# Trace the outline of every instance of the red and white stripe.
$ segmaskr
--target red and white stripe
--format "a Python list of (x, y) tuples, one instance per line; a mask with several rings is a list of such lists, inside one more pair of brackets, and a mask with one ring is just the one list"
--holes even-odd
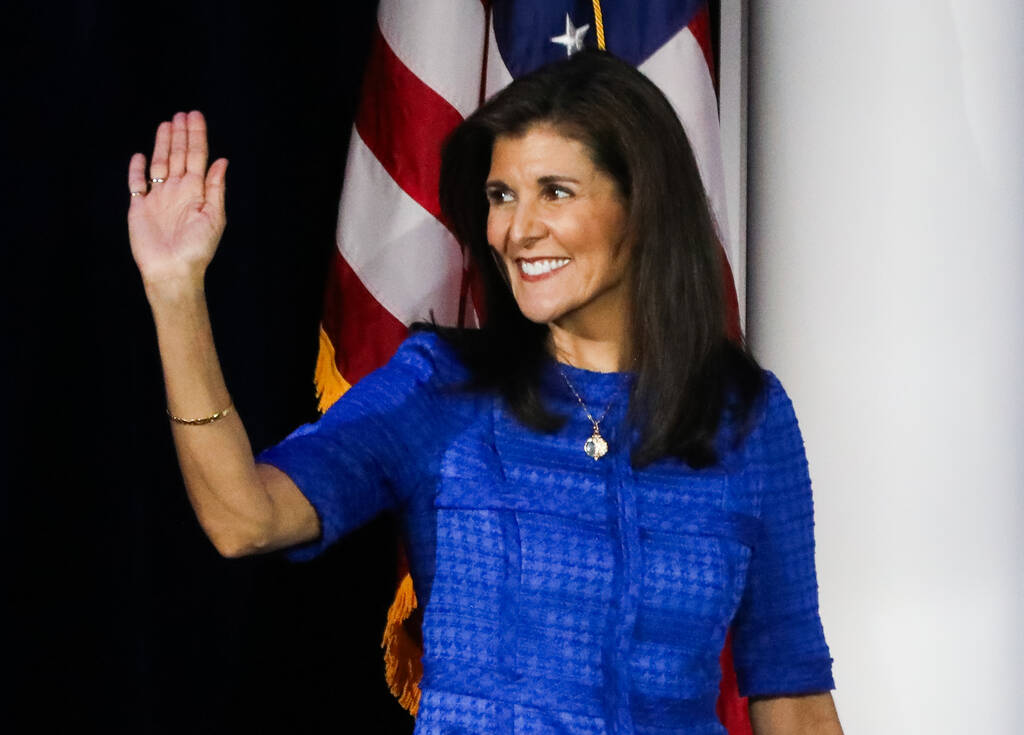
[(387, 360), (404, 337), (409, 323), (434, 316), (441, 324), (457, 323), (463, 263), (459, 246), (441, 221), (437, 187), (440, 170), (440, 147), (446, 135), (480, 104), (481, 63), (467, 63), (467, 59), (483, 59), (486, 26), (484, 6), (477, 0), (419, 0), (415, 3), (382, 0), (348, 155), (337, 229), (337, 253), (326, 296), (324, 327), (335, 348), (339, 371), (348, 382), (354, 382)]

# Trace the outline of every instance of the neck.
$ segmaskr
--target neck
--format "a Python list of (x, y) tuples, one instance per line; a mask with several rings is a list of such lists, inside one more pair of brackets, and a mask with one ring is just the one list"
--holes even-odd
[(550, 332), (549, 349), (556, 360), (582, 369), (605, 373), (627, 371), (634, 368), (631, 351), (626, 344), (627, 340), (620, 336), (605, 335), (601, 336), (593, 336), (570, 331), (553, 323), (549, 324)]

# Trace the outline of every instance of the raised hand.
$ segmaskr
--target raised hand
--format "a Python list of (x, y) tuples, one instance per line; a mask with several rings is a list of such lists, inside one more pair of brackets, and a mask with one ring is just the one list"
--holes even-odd
[(146, 157), (138, 152), (130, 160), (128, 180), (131, 199), (128, 214), (129, 234), (132, 254), (147, 287), (201, 287), (205, 271), (215, 252), (226, 223), (224, 202), (226, 159), (218, 159), (207, 169), (208, 150), (205, 120), (200, 112), (176, 113), (172, 122), (164, 122), (158, 127), (148, 177), (146, 173)]

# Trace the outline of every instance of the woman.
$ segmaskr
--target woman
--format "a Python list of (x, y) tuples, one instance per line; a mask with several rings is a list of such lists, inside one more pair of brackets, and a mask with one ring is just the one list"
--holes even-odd
[(779, 382), (725, 336), (716, 240), (693, 155), (669, 103), (641, 73), (605, 54), (586, 51), (515, 82), (459, 126), (445, 146), (441, 184), (443, 214), (476, 262), (487, 296), (482, 330), (423, 328), (406, 341), (389, 364), (358, 383), (325, 416), (254, 459), (216, 359), (203, 293), (203, 277), (223, 229), (224, 159), (208, 167), (203, 116), (181, 113), (158, 129), (146, 193), (145, 157), (137, 153), (129, 167), (131, 244), (157, 324), (173, 431), (189, 496), (205, 530), (221, 553), (230, 557), (290, 547), (293, 558), (307, 558), (385, 509), (400, 513), (423, 617), (424, 673), (416, 733), (722, 733), (715, 715), (719, 653), (730, 625), (741, 694), (749, 695), (756, 735), (841, 732), (831, 697), (831, 662), (818, 617), (809, 478), (793, 409)]

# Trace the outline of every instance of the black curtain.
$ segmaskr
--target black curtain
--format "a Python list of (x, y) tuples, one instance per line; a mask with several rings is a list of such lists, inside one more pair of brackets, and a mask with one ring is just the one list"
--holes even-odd
[(230, 390), (257, 450), (316, 416), (311, 383), (323, 286), (331, 251), (348, 138), (375, 13), (375, 3), (135, 2), (5, 3), (3, 240), (4, 306), (2, 513), (5, 550), (6, 668), (9, 674), (0, 726), (4, 732), (92, 731), (114, 733), (411, 732), (413, 722), (386, 691), (379, 642), (395, 579), (395, 538), (389, 520), (377, 521), (312, 564), (294, 565), (276, 557), (221, 559), (198, 527), (182, 487), (168, 428), (154, 329), (126, 238), (127, 162), (134, 151), (150, 153), (155, 126), (178, 110), (201, 109), (208, 117), (212, 157), (228, 156), (228, 228), (208, 277), (207, 289), (218, 348)]

